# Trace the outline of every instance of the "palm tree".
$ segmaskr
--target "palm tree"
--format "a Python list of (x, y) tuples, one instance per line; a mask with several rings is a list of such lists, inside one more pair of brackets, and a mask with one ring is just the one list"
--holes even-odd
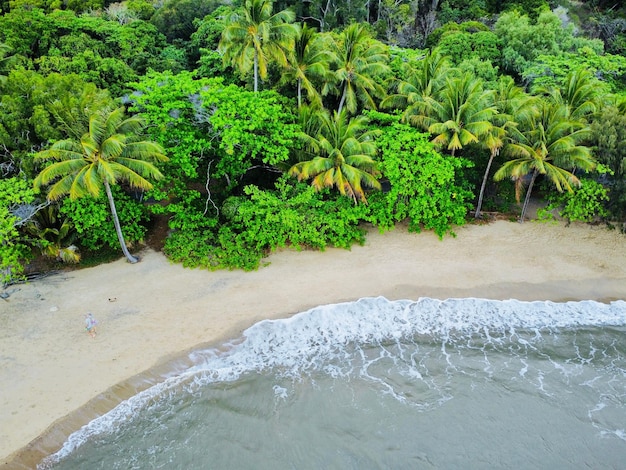
[(573, 120), (585, 120), (597, 111), (599, 104), (599, 97), (602, 93), (602, 85), (600, 81), (594, 78), (592, 74), (586, 69), (579, 68), (569, 72), (560, 88), (538, 88), (538, 92), (546, 95), (555, 102), (566, 106), (569, 118)]
[(254, 91), (258, 92), (258, 79), (266, 79), (269, 60), (275, 60), (283, 67), (287, 65), (287, 55), (286, 51), (292, 48), (294, 38), (298, 31), (298, 26), (293, 23), (296, 14), (289, 10), (283, 10), (273, 15), (273, 4), (271, 0), (245, 0), (243, 7), (232, 15), (227, 22), (228, 26), (223, 30), (218, 49), (223, 55), (224, 62), (229, 63), (240, 70), (242, 74), (247, 73), (252, 67), (254, 75)]
[(527, 95), (522, 88), (516, 86), (512, 78), (504, 75), (499, 81), (495, 90), (494, 103), (498, 112), (492, 118), (492, 128), (483, 141), (483, 145), (490, 150), (490, 156), (484, 174), (475, 213), (475, 219), (480, 217), (484, 194), (493, 161), (500, 153), (500, 149), (504, 146), (507, 136), (513, 137), (519, 135), (518, 124), (528, 122), (536, 108), (534, 107), (535, 100)]
[(110, 186), (120, 181), (127, 181), (132, 188), (149, 189), (153, 186), (146, 178), (160, 179), (162, 175), (151, 161), (167, 161), (161, 146), (154, 142), (139, 140), (138, 134), (144, 129), (145, 123), (139, 116), (125, 117), (124, 107), (111, 111), (107, 110), (93, 114), (90, 118), (88, 131), (78, 141), (71, 139), (58, 141), (49, 148), (34, 155), (37, 160), (54, 161), (50, 165), (43, 169), (33, 182), (36, 188), (52, 183), (47, 194), (48, 201), (57, 200), (68, 194), (73, 199), (89, 195), (98, 197), (104, 187), (110, 206), (117, 235), (124, 254), (130, 263), (135, 263), (139, 260), (129, 253), (123, 236)]
[(33, 216), (25, 225), (25, 231), (30, 235), (34, 237), (34, 244), (40, 248), (42, 254), (47, 257), (58, 259), (65, 263), (79, 263), (81, 256), (73, 242), (76, 237), (76, 233), (70, 220), (61, 218), (57, 206), (53, 204), (50, 204), (38, 211)]
[(410, 122), (414, 124), (420, 123), (430, 134), (434, 136), (433, 141), (436, 145), (447, 148), (453, 157), (456, 151), (471, 143), (480, 143), (482, 139), (491, 137), (490, 132), (493, 127), (491, 121), (497, 110), (494, 104), (494, 92), (483, 90), (482, 81), (470, 74), (465, 74), (459, 77), (445, 79), (446, 83), (439, 94), (434, 98), (426, 97), (425, 116), (411, 116)]
[(363, 204), (367, 202), (363, 186), (380, 189), (380, 184), (377, 179), (378, 174), (376, 162), (373, 158), (377, 152), (373, 139), (377, 131), (366, 130), (368, 120), (364, 115), (349, 119), (345, 110), (340, 113), (334, 111), (332, 119), (326, 110), (313, 119), (319, 119), (319, 127), (313, 124), (312, 129), (319, 128), (319, 133), (315, 135), (304, 134), (302, 138), (309, 153), (315, 155), (312, 159), (298, 163), (291, 167), (289, 174), (301, 180), (313, 179), (311, 183), (318, 191), (326, 187), (336, 187), (342, 195), (350, 197), (357, 203), (357, 197)]
[(283, 75), (283, 81), (296, 81), (297, 85), (297, 93), (298, 107), (302, 107), (302, 87), (306, 90), (310, 102), (321, 107), (321, 96), (313, 84), (313, 80), (325, 77), (329, 72), (329, 63), (333, 60), (334, 56), (315, 29), (303, 24), (298, 35), (295, 39), (293, 50), (287, 56), (288, 61), (286, 69)]
[(493, 175), (496, 182), (510, 176), (515, 182), (518, 201), (525, 178), (530, 174), (530, 179), (519, 221), (523, 223), (535, 180), (540, 175), (544, 175), (554, 184), (558, 191), (572, 191), (572, 186), (580, 186), (580, 181), (569, 169), (593, 170), (596, 165), (589, 148), (578, 144), (590, 136), (591, 130), (579, 121), (570, 120), (568, 107), (561, 104), (542, 101), (538, 106), (538, 112), (531, 121), (529, 127), (521, 132), (514, 141), (504, 146), (504, 152), (514, 158), (506, 163)]
[[(411, 122), (411, 116), (424, 116), (425, 112), (426, 98), (435, 96), (441, 89), (444, 82), (445, 75), (448, 70), (450, 65), (448, 59), (436, 51), (426, 53), (417, 68), (411, 68), (407, 65), (407, 79), (398, 82), (396, 86), (396, 93), (388, 95), (381, 103), (381, 108), (391, 108), (404, 110), (402, 118), (404, 122)], [(412, 124), (420, 126), (419, 119)]]
[(374, 98), (382, 98), (386, 91), (375, 79), (379, 76), (385, 74), (390, 70), (387, 64), (388, 60), (387, 50), (383, 44), (373, 39), (363, 25), (354, 22), (342, 32), (334, 51), (337, 58), (337, 68), (335, 72), (336, 81), (340, 84), (341, 96), (337, 113), (341, 113), (344, 107), (351, 113), (355, 113), (357, 109), (357, 101), (362, 101), (367, 108), (376, 109)]

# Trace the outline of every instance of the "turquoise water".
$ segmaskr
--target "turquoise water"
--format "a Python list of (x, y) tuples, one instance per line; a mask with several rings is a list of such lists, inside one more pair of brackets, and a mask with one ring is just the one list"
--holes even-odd
[(198, 469), (253, 469), (516, 468), (623, 468), (626, 460), (626, 301), (607, 304), (592, 302), (549, 303), (468, 299), (401, 301), (371, 298), (349, 303), (320, 307), (285, 320), (260, 322), (224, 348), (192, 353), (193, 368), (127, 401), (70, 436), (62, 450), (41, 465), (44, 469), (132, 469), (165, 468)]

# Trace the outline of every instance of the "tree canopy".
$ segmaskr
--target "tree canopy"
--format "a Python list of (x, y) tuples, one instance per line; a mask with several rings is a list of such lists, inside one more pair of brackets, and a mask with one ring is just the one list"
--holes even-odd
[[(144, 242), (152, 224), (168, 224), (165, 253), (186, 265), (254, 269), (266, 253), (279, 246), (346, 247), (363, 241), (363, 222), (385, 229), (406, 220), (411, 230), (433, 230), (440, 236), (453, 233), (474, 206), (476, 218), (500, 211), (524, 215), (530, 197), (543, 197), (576, 220), (626, 221), (626, 179), (623, 130), (626, 110), (626, 8), (602, 2), (555, 6), (544, 0), (495, 1), (465, 0), (350, 2), (338, 0), (300, 2), (264, 0), (164, 0), (87, 1), (19, 0), (0, 2), (0, 195), (5, 206), (0, 214), (4, 282), (19, 274), (27, 258), (45, 253), (59, 260), (68, 246), (84, 259), (121, 243), (124, 252)], [(525, 195), (523, 204), (516, 204), (514, 192)]]

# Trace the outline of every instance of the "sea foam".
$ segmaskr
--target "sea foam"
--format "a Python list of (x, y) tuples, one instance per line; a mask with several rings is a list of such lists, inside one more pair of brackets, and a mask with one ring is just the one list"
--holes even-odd
[[(281, 375), (294, 377), (315, 370), (322, 370), (331, 375), (341, 375), (351, 372), (338, 365), (347, 345), (378, 345), (423, 336), (443, 344), (461, 342), (476, 335), (486, 341), (496, 341), (500, 338), (516, 338), (521, 343), (527, 341), (517, 335), (518, 331), (548, 332), (580, 327), (626, 326), (626, 301), (616, 301), (608, 304), (591, 301), (559, 303), (549, 302), (526, 302), (515, 300), (497, 301), (471, 298), (439, 300), (424, 298), (414, 301), (406, 300), (390, 301), (382, 297), (366, 298), (353, 302), (320, 306), (285, 319), (261, 321), (246, 330), (241, 338), (225, 344), (223, 348), (194, 351), (190, 356), (194, 365), (186, 371), (146, 390), (121, 403), (107, 414), (95, 419), (69, 437), (60, 451), (47, 459), (39, 468), (46, 468), (74, 451), (92, 436), (113, 432), (121, 423), (134, 416), (155, 400), (165, 399), (183, 389), (192, 391), (209, 383), (234, 381), (246, 373), (279, 370)], [(285, 395), (285, 389), (276, 390), (277, 395)], [(329, 365), (331, 358), (339, 360)]]

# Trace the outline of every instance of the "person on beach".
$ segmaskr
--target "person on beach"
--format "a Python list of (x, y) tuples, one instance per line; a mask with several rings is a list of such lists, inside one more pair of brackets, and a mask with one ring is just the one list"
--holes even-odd
[(97, 321), (93, 316), (91, 312), (85, 315), (86, 330), (91, 337), (94, 338), (96, 337), (96, 329)]

